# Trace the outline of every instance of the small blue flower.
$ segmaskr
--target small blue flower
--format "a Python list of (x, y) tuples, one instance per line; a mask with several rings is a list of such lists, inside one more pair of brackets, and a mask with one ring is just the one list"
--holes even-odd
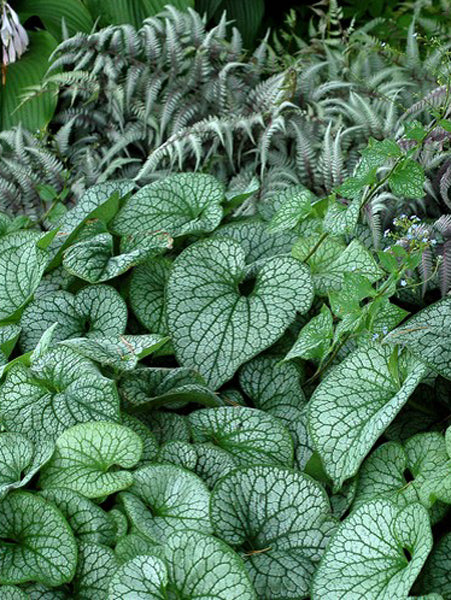
[(388, 332), (388, 328), (387, 326), (383, 326), (382, 328), (382, 332), (385, 336)]
[(400, 285), (403, 287), (404, 287), (408, 284), (407, 283), (405, 279), (401, 279), (400, 281)]
[(388, 229), (384, 231), (383, 237), (385, 238), (389, 236), (390, 234), (390, 230)]
[(372, 339), (373, 341), (378, 339), (379, 338), (379, 334), (378, 333), (374, 333), (372, 336)]
[(424, 243), (427, 243), (429, 241), (427, 237), (423, 237), (421, 241)]
[(432, 241), (431, 239), (431, 243), (433, 246), (437, 245), (437, 240), (433, 239)]

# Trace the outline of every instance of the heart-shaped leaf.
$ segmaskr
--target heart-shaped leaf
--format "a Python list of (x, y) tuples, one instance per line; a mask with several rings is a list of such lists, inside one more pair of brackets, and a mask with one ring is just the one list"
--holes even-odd
[(53, 505), (37, 495), (27, 492), (17, 491), (10, 494), (2, 501), (0, 515), (0, 583), (15, 584), (30, 581), (37, 581), (52, 586), (58, 586), (71, 580), (74, 575), (77, 559), (77, 548), (75, 540), (67, 522), (62, 515)]
[(68, 522), (73, 533), (78, 541), (92, 544), (113, 545), (115, 537), (115, 524), (108, 514), (99, 506), (75, 491), (65, 488), (44, 489), (39, 494), (58, 508)]
[(142, 368), (133, 370), (129, 375), (125, 373), (121, 380), (119, 390), (129, 412), (143, 413), (165, 406), (169, 408), (178, 408), (188, 402), (194, 402), (210, 406), (219, 406), (219, 398), (206, 386), (203, 378), (194, 370), (182, 368), (173, 369), (163, 368)]
[(117, 567), (117, 560), (112, 549), (101, 545), (83, 542), (79, 546), (79, 550), (77, 568), (73, 584), (73, 590), (75, 597), (85, 600), (94, 600), (107, 599), (109, 586), (111, 578)]
[(105, 285), (94, 285), (80, 290), (75, 296), (65, 291), (60, 291), (39, 297), (29, 304), (24, 311), (21, 318), (22, 333), (20, 339), (21, 348), (25, 352), (33, 350), (44, 332), (55, 323), (59, 323), (53, 335), (54, 343), (74, 337), (112, 336), (124, 333), (127, 322), (127, 308), (126, 304), (118, 292), (112, 287)]
[(321, 457), (325, 470), (339, 488), (345, 480), (356, 473), (361, 463), (373, 445), (404, 405), (427, 371), (426, 365), (411, 359), (402, 382), (395, 380), (390, 368), (391, 350), (383, 346), (359, 348), (331, 371), (316, 389), (309, 403), (309, 426), (314, 445)]
[(384, 341), (395, 344), (399, 344), (408, 348), (411, 353), (416, 355), (433, 369), (446, 378), (451, 379), (451, 297), (446, 297), (417, 313), (405, 323), (387, 335)]
[(47, 252), (37, 246), (39, 239), (33, 232), (19, 231), (0, 238), (0, 322), (16, 314), (30, 299), (40, 281), (47, 263)]
[(442, 594), (443, 598), (447, 600), (451, 597), (451, 533), (446, 533), (435, 545), (425, 565), (420, 578), (420, 589), (425, 592), (436, 592)]
[[(355, 499), (353, 509), (368, 501), (377, 498), (387, 498), (396, 503), (401, 507), (413, 502), (420, 502), (427, 508), (431, 507), (436, 499), (429, 497), (428, 489), (433, 483), (438, 470), (447, 468), (451, 476), (450, 460), (446, 450), (445, 439), (440, 433), (422, 433), (412, 437), (404, 444), (389, 442), (377, 448), (364, 462), (359, 472)], [(443, 517), (443, 509), (438, 515)], [(435, 503), (434, 510), (439, 507)]]
[(128, 492), (122, 494), (122, 499), (128, 516), (135, 529), (140, 533), (156, 543), (163, 543), (172, 532), (188, 529), (192, 529), (201, 532), (208, 533), (212, 531), (209, 514), (210, 493), (205, 485), (197, 475), (177, 466), (164, 464), (160, 465), (149, 465), (133, 473), (133, 485)]
[(4, 424), (8, 430), (22, 433), (34, 440), (45, 438), (54, 439), (62, 432), (76, 423), (90, 421), (119, 420), (119, 399), (114, 383), (102, 375), (93, 363), (68, 348), (59, 347), (47, 353), (30, 368), (19, 363), (13, 366), (9, 371), (2, 389), (2, 396), (0, 400), (0, 412)]
[(280, 255), (289, 255), (292, 247), (297, 238), (297, 234), (291, 232), (273, 233), (269, 233), (265, 222), (256, 218), (250, 218), (243, 221), (233, 222), (220, 227), (214, 234), (215, 237), (221, 237), (230, 238), (238, 242), (245, 251), (247, 264), (275, 256)]
[(0, 433), (0, 500), (11, 490), (25, 486), (41, 468), (44, 464), (50, 460), (54, 450), (54, 444), (47, 440), (43, 440), (38, 444), (34, 444), (29, 439), (18, 433)]
[(168, 330), (166, 320), (164, 295), (167, 282), (171, 271), (172, 263), (170, 260), (163, 257), (156, 257), (156, 258), (141, 265), (134, 269), (131, 277), (129, 294), (130, 304), (134, 313), (138, 319), (149, 331), (162, 334), (166, 334)]
[(241, 552), (258, 597), (270, 600), (304, 599), (308, 594), (313, 574), (336, 523), (331, 514), (328, 498), (323, 488), (311, 478), (299, 472), (277, 467), (256, 466), (234, 471), (219, 481), (212, 493), (211, 506), (211, 517), (215, 532), (218, 536)]
[[(96, 498), (122, 490), (130, 486), (133, 481), (133, 477), (129, 469), (139, 461), (142, 453), (142, 442), (137, 434), (128, 428), (117, 423), (101, 422), (91, 422), (74, 426), (63, 432), (56, 441), (56, 450), (51, 460), (41, 472), (40, 484), (42, 488), (50, 488), (67, 487), (89, 498)], [(121, 466), (124, 470), (117, 468)]]
[(241, 559), (224, 543), (210, 536), (193, 531), (173, 533), (166, 541), (161, 553), (161, 559), (154, 556), (139, 556), (120, 567), (113, 575), (110, 586), (109, 600), (164, 600), (170, 593), (176, 597), (191, 600), (204, 598), (210, 600), (257, 600)]
[(167, 298), (167, 311), (168, 323), (176, 354), (183, 365), (197, 369), (205, 378), (209, 385), (216, 388), (231, 378), (238, 367), (276, 341), (294, 319), (297, 311), (306, 312), (311, 305), (313, 293), (312, 283), (307, 268), (291, 257), (273, 257), (263, 262), (258, 269), (254, 280), (246, 280), (245, 254), (240, 245), (234, 241), (217, 238), (200, 242), (186, 249), (176, 260), (168, 283)]
[(64, 254), (63, 265), (68, 272), (82, 279), (91, 283), (103, 282), (114, 278), (124, 273), (132, 267), (143, 262), (151, 256), (162, 252), (172, 246), (172, 240), (168, 234), (158, 233), (146, 235), (134, 249), (115, 255), (113, 247), (114, 241), (113, 236), (108, 233), (102, 233), (95, 236), (71, 245)]
[(131, 197), (115, 218), (112, 224), (114, 232), (120, 235), (130, 235), (139, 232), (154, 232), (166, 233), (173, 237), (194, 233), (209, 232), (216, 228), (220, 223), (223, 213), (221, 202), (224, 197), (224, 190), (222, 184), (211, 175), (187, 173), (179, 173), (146, 185)]
[(289, 433), (278, 419), (260, 410), (238, 406), (233, 408), (223, 407), (199, 410), (190, 414), (190, 423), (194, 440), (200, 442), (211, 442), (230, 453), (238, 464), (245, 466), (255, 464), (286, 465), (291, 466), (293, 458), (293, 443)]
[(407, 599), (410, 588), (418, 575), (432, 547), (432, 537), (427, 510), (419, 504), (413, 504), (401, 509), (389, 500), (377, 500), (363, 505), (352, 513), (340, 526), (329, 544), (314, 577), (312, 592), (312, 600), (337, 600), (337, 598), (361, 598), (367, 600), (378, 600)]

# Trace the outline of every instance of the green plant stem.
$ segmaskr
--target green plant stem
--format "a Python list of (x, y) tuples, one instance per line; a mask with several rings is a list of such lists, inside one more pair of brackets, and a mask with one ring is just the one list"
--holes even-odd
[(307, 262), (311, 257), (316, 252), (323, 242), (329, 235), (329, 233), (325, 232), (323, 233), (322, 233), (320, 237), (314, 246), (304, 259), (303, 263), (304, 262)]

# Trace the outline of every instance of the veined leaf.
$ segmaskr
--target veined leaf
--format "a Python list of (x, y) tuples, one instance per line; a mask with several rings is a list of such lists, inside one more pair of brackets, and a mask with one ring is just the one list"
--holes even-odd
[(165, 335), (168, 331), (166, 320), (165, 305), (165, 291), (168, 279), (171, 271), (172, 263), (169, 259), (162, 257), (157, 257), (141, 265), (133, 270), (130, 282), (129, 299), (131, 308), (139, 321), (148, 331)]
[(446, 533), (435, 545), (426, 563), (420, 578), (420, 584), (421, 588), (425, 593), (433, 591), (442, 594), (444, 599), (448, 599), (451, 594), (451, 533)]
[(91, 283), (103, 282), (114, 278), (124, 273), (132, 267), (143, 262), (151, 256), (162, 252), (172, 246), (172, 239), (166, 234), (151, 234), (144, 237), (135, 249), (115, 255), (113, 248), (113, 237), (108, 233), (102, 233), (86, 240), (76, 243), (69, 247), (64, 254), (63, 265), (68, 272), (82, 279)]
[(127, 307), (125, 302), (117, 291), (109, 286), (100, 284), (84, 288), (74, 295), (64, 291), (47, 294), (32, 301), (23, 312), (20, 323), (22, 328), (20, 343), (22, 350), (26, 352), (34, 349), (44, 332), (55, 323), (59, 323), (53, 334), (53, 341), (57, 342), (84, 335), (89, 338), (116, 336), (123, 334), (127, 323)]
[(382, 346), (358, 349), (329, 373), (316, 389), (309, 403), (309, 425), (314, 445), (321, 457), (325, 470), (339, 488), (346, 479), (354, 475), (370, 449), (404, 405), (427, 371), (427, 367), (419, 361), (411, 360), (402, 382), (395, 381), (389, 369), (390, 350)]
[[(51, 460), (41, 472), (40, 484), (42, 488), (54, 488), (65, 487), (73, 490), (89, 498), (96, 498), (128, 488), (133, 483), (133, 477), (129, 469), (135, 465), (141, 457), (143, 444), (138, 435), (128, 428), (116, 423), (104, 422), (91, 422), (78, 425), (65, 430), (56, 441), (56, 450)], [(117, 468), (122, 467), (123, 471)]]
[(123, 504), (133, 527), (140, 533), (155, 543), (164, 543), (169, 535), (175, 531), (190, 529), (205, 533), (212, 533), (209, 513), (210, 491), (198, 476), (180, 467), (173, 465), (162, 464), (145, 466), (133, 474), (133, 485), (128, 491), (121, 494)]
[(34, 440), (45, 438), (54, 439), (68, 428), (77, 423), (89, 421), (119, 420), (119, 399), (113, 382), (102, 375), (93, 363), (68, 348), (56, 348), (45, 355), (30, 368), (19, 363), (10, 369), (2, 389), (2, 396), (0, 400), (0, 413), (5, 427), (9, 430), (22, 433)]
[(311, 278), (306, 267), (291, 257), (276, 257), (265, 260), (259, 267), (254, 281), (250, 281), (251, 291), (243, 290), (246, 285), (246, 271), (244, 250), (233, 240), (212, 239), (200, 242), (188, 248), (176, 259), (168, 284), (167, 299), (167, 311), (168, 323), (176, 354), (183, 365), (197, 369), (205, 378), (209, 385), (216, 388), (231, 378), (238, 367), (276, 341), (295, 318), (296, 311), (305, 312), (310, 306), (313, 294)]
[(0, 583), (13, 584), (36, 581), (52, 586), (58, 586), (71, 580), (74, 575), (77, 559), (77, 546), (71, 530), (61, 513), (50, 503), (36, 495), (28, 492), (15, 491), (2, 500), (0, 515)]
[(169, 591), (187, 600), (202, 598), (213, 600), (257, 600), (241, 558), (221, 541), (210, 536), (193, 531), (173, 533), (166, 541), (160, 554), (161, 558), (154, 556), (139, 556), (121, 566), (112, 577), (109, 594), (109, 600), (163, 600)]
[(38, 17), (44, 25), (46, 30), (58, 41), (63, 41), (62, 30), (62, 23), (63, 19), (70, 37), (79, 32), (89, 33), (93, 27), (93, 20), (88, 10), (82, 1), (78, 0), (69, 0), (62, 2), (58, 0), (18, 0), (15, 4), (15, 9), (23, 21), (34, 16)]
[(239, 465), (245, 466), (254, 464), (291, 465), (293, 456), (293, 444), (289, 433), (282, 425), (278, 419), (262, 411), (245, 407), (218, 407), (220, 408), (205, 409), (191, 413), (190, 418), (193, 440), (200, 442), (212, 442), (221, 448), (228, 451), (237, 461)]
[(236, 470), (219, 481), (212, 493), (211, 516), (215, 532), (219, 537), (242, 552), (246, 566), (259, 598), (265, 598), (273, 600), (304, 599), (308, 593), (313, 575), (326, 545), (336, 524), (331, 515), (329, 501), (323, 487), (305, 474), (277, 467), (255, 466)]
[(224, 197), (224, 190), (222, 184), (212, 176), (203, 174), (183, 173), (169, 176), (162, 180), (153, 182), (144, 187), (131, 197), (115, 218), (112, 224), (114, 232), (122, 236), (144, 232), (164, 233), (174, 237), (189, 234), (213, 231), (219, 224), (223, 214), (221, 203)]
[(328, 546), (314, 577), (312, 592), (312, 600), (337, 600), (337, 598), (365, 598), (365, 600), (387, 600), (407, 598), (410, 589), (421, 569), (432, 547), (432, 537), (427, 510), (419, 504), (413, 504), (401, 509), (388, 500), (378, 500), (364, 504), (356, 510), (341, 524)]
[(321, 309), (320, 313), (311, 319), (302, 329), (297, 340), (287, 355), (284, 360), (289, 360), (293, 358), (314, 359), (320, 359), (324, 357), (331, 343), (333, 336), (333, 316), (325, 303)]
[(399, 344), (406, 347), (412, 353), (425, 362), (433, 369), (446, 378), (451, 379), (451, 297), (447, 297), (424, 309), (413, 316), (405, 323), (387, 335), (384, 341), (394, 344)]

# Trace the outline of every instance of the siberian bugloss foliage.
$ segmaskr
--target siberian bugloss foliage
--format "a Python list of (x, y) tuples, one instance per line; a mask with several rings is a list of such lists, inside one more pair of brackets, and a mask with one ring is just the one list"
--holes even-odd
[[(425, 175), (414, 155), (438, 124), (406, 131), (409, 147), (390, 139), (371, 139), (352, 175), (322, 199), (300, 184), (291, 186), (257, 203), (254, 216), (241, 216), (238, 208), (258, 192), (258, 187), (230, 188), (206, 172), (170, 174), (138, 189), (132, 179), (101, 183), (86, 190), (75, 207), (56, 218), (58, 225), (43, 232), (22, 218), (1, 217), (0, 226), (0, 419), (0, 590), (2, 598), (149, 600), (208, 598), (212, 600), (301, 600), (450, 598), (448, 510), (451, 499), (451, 431), (448, 427), (451, 368), (451, 297), (429, 292), (430, 303), (421, 311), (410, 301), (419, 285), (413, 274), (427, 251), (442, 244), (439, 231), (424, 228), (415, 217), (400, 215), (385, 234), (383, 248), (375, 250), (362, 218), (370, 200), (384, 189), (401, 198), (422, 198)], [(431, 262), (431, 280), (442, 264), (436, 257)]]

